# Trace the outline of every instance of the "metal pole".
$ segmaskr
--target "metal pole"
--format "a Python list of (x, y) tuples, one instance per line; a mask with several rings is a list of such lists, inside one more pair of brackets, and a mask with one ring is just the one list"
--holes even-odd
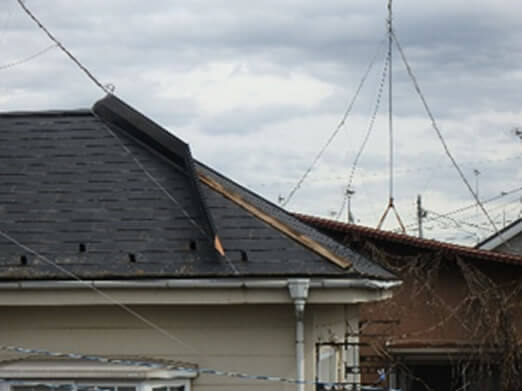
[(346, 190), (347, 202), (347, 222), (350, 223), (354, 223), (354, 220), (353, 215), (351, 211), (351, 198), (355, 193), (355, 191), (350, 189), (348, 189)]
[(352, 222), (351, 215), (351, 196), (352, 195), (348, 194), (348, 198), (347, 203), (348, 203), (347, 208), (348, 209), (347, 222), (350, 223)]
[[(473, 171), (475, 176), (475, 193), (478, 201), (480, 199), (479, 196), (479, 178), (480, 172), (478, 169), (474, 169)], [(476, 209), (478, 212), (478, 202), (477, 205)]]
[(418, 236), (419, 238), (423, 238), (423, 229), (422, 224), (423, 214), (421, 197), (420, 193), (417, 197), (417, 211), (418, 231)]
[(389, 82), (388, 110), (389, 118), (389, 182), (389, 198), (393, 201), (393, 135), (392, 108), (392, 45), (393, 41), (392, 36), (392, 0), (389, 0), (388, 5), (388, 52), (389, 70), (388, 74)]

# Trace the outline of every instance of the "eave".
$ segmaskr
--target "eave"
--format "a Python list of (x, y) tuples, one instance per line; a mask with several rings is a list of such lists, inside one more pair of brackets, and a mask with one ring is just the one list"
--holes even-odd
[[(288, 291), (289, 279), (280, 279), (193, 279), (189, 280), (169, 279), (162, 279), (147, 281), (108, 281), (104, 280), (78, 281), (20, 281), (0, 284), (0, 305), (9, 306), (35, 306), (112, 305), (114, 301), (127, 305), (214, 305), (237, 304), (293, 304)], [(310, 292), (308, 304), (354, 304), (390, 298), (392, 294), (392, 289), (400, 285), (399, 281), (384, 281), (365, 279), (314, 278), (310, 280)], [(101, 290), (114, 300), (109, 300), (96, 291)]]

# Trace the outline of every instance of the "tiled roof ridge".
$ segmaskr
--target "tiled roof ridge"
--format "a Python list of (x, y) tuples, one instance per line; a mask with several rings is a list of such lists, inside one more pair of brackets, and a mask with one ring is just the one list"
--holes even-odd
[(415, 237), (410, 235), (381, 230), (350, 223), (339, 222), (321, 217), (298, 213), (293, 213), (293, 215), (302, 221), (312, 225), (347, 233), (358, 232), (375, 238), (404, 243), (428, 249), (454, 251), (464, 255), (481, 259), (516, 264), (522, 266), (522, 256), (512, 254), (489, 251), (466, 246), (429, 239)]

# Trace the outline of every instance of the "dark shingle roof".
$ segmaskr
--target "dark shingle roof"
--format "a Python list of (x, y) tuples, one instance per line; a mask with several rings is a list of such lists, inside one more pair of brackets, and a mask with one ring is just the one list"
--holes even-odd
[[(279, 208), (200, 163), (192, 160), (188, 146), (113, 96), (109, 96), (97, 103), (93, 111), (83, 110), (0, 114), (0, 230), (83, 278), (212, 277), (234, 276), (234, 268), (243, 276), (365, 276), (387, 279), (396, 277), (367, 258), (337, 243)], [(67, 276), (4, 238), (0, 238), (0, 279), (59, 279)], [(196, 170), (234, 192), (261, 211), (272, 216), (300, 235), (305, 235), (338, 256), (350, 260), (352, 267), (343, 269), (250, 213), (236, 203), (197, 180)], [(216, 232), (221, 238), (228, 260), (219, 255), (210, 239)], [(139, 164), (174, 198), (174, 202), (144, 173)], [(119, 139), (131, 153), (122, 148)]]

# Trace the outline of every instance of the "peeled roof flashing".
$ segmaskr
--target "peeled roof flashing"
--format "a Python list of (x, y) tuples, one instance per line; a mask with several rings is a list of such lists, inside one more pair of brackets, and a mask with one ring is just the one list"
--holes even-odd
[(199, 172), (198, 175), (201, 181), (214, 190), (238, 205), (266, 223), (284, 233), (307, 248), (322, 256), (326, 259), (342, 269), (347, 269), (352, 267), (352, 262), (335, 254), (331, 251), (308, 237), (307, 236), (297, 232), (272, 216), (270, 216), (254, 206), (242, 198), (236, 193), (226, 188), (210, 178)]
[[(222, 186), (238, 194), (244, 200), (262, 213), (275, 218), (297, 235), (305, 237), (331, 253), (340, 259), (343, 266), (339, 266), (300, 243), (308, 253), (301, 253), (310, 265), (302, 269), (294, 269), (292, 265), (284, 260), (278, 261), (283, 267), (273, 270), (267, 266), (268, 271), (246, 270), (244, 275), (273, 277), (304, 276), (314, 277), (336, 275), (342, 278), (366, 278), (386, 281), (398, 279), (393, 274), (362, 254), (342, 246), (317, 230), (300, 221), (278, 205), (241, 186), (227, 177), (195, 160), (190, 160), (197, 172), (201, 170)], [(18, 124), (18, 117), (25, 128), (29, 126), (28, 122), (35, 126), (41, 126), (53, 123), (61, 124), (61, 117), (65, 117), (60, 129), (66, 128), (69, 123), (77, 124), (84, 122), (85, 118), (92, 120), (88, 130), (94, 131), (95, 127), (106, 127), (120, 134), (122, 132), (135, 142), (163, 160), (173, 162), (172, 167), (177, 168), (176, 161), (165, 155), (164, 149), (158, 149), (161, 139), (155, 138), (160, 130), (169, 140), (176, 137), (113, 95), (109, 95), (96, 103), (92, 109), (40, 111), (23, 111), (0, 114), (4, 118), (11, 123)], [(124, 105), (124, 111), (115, 113), (133, 127), (139, 126), (134, 122), (135, 117), (145, 127), (140, 130), (150, 136), (151, 126), (154, 144), (150, 145), (133, 135), (132, 131), (111, 121), (113, 113), (107, 112), (108, 117), (100, 113), (100, 108), (114, 108)], [(102, 271), (98, 273), (85, 269), (86, 278), (117, 279), (126, 280), (137, 275), (121, 275), (119, 270)], [(64, 276), (52, 275), (47, 271), (30, 271), (23, 269), (28, 280), (47, 279), (63, 279)], [(204, 200), (212, 192), (221, 198), (221, 194), (201, 184), (197, 174), (193, 176), (198, 187), (205, 189)], [(225, 277), (224, 273), (210, 272), (203, 274), (208, 276), (212, 275), (221, 278)], [(14, 272), (5, 279), (11, 281), (17, 277)], [(198, 274), (188, 274), (175, 277), (186, 278)], [(145, 279), (153, 276), (154, 272), (141, 276)], [(293, 239), (279, 230), (289, 241)], [(162, 270), (156, 277), (167, 274)], [(342, 267), (350, 261), (350, 266)], [(289, 261), (300, 260), (295, 257)], [(242, 208), (235, 203), (237, 209)], [(277, 230), (272, 225), (271, 230)], [(233, 276), (230, 271), (227, 276)]]
[(262, 211), (270, 215), (277, 216), (279, 220), (296, 231), (306, 235), (323, 246), (330, 249), (335, 253), (351, 261), (353, 265), (350, 269), (344, 271), (344, 275), (355, 275), (360, 278), (370, 278), (382, 280), (398, 280), (399, 278), (393, 273), (374, 261), (348, 247), (341, 245), (336, 241), (312, 226), (300, 220), (292, 213), (282, 208), (278, 205), (257, 195), (252, 191), (235, 182), (197, 160), (196, 163), (197, 170), (224, 187), (235, 193), (240, 194), (242, 198)]

